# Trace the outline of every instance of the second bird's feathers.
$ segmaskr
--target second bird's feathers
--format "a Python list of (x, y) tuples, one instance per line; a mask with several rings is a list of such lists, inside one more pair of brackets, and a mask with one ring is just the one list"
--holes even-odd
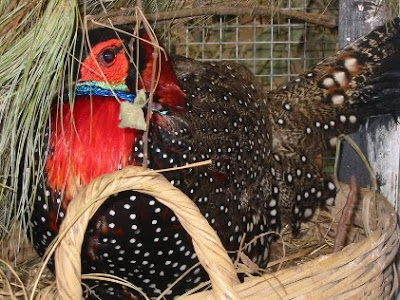
[[(160, 83), (155, 94), (156, 109), (149, 129), (149, 166), (155, 169), (166, 168), (209, 159), (213, 165), (166, 173), (168, 179), (195, 201), (228, 250), (237, 251), (245, 233), (247, 243), (261, 233), (271, 230), (278, 231), (282, 224), (290, 223), (294, 231), (298, 231), (302, 222), (310, 218), (316, 206), (332, 203), (337, 189), (315, 160), (334, 143), (338, 135), (355, 130), (361, 120), (372, 114), (392, 112), (392, 106), (400, 107), (393, 98), (400, 95), (398, 87), (399, 66), (393, 63), (399, 61), (399, 19), (385, 27), (381, 27), (275, 92), (265, 93), (255, 78), (245, 67), (230, 62), (204, 63), (178, 57), (162, 62)], [(50, 147), (43, 182), (40, 186), (31, 219), (35, 246), (41, 255), (58, 232), (58, 227), (67, 211), (68, 201), (94, 177), (130, 164), (141, 165), (143, 158), (142, 131), (118, 128), (118, 104), (113, 98), (96, 95), (77, 95), (72, 115), (69, 102), (62, 104), (62, 110), (55, 105), (49, 143)], [(184, 231), (172, 212), (149, 196), (127, 191), (109, 199), (93, 217), (86, 233), (82, 254), (83, 272), (103, 272), (119, 276), (136, 284), (151, 296), (156, 296), (197, 261), (190, 238)], [(105, 30), (92, 33), (92, 45), (97, 52), (88, 58), (93, 67), (95, 59), (106, 74), (112, 74), (113, 84), (133, 89), (137, 72), (142, 76), (142, 88), (148, 90), (152, 47), (147, 43), (141, 43), (139, 69), (126, 65), (127, 58), (113, 32)], [(128, 298), (132, 296), (129, 290), (112, 284), (93, 281), (88, 283), (101, 298)], [(264, 267), (268, 260), (268, 247), (271, 237), (262, 237), (249, 246), (246, 252), (253, 261)], [(207, 279), (204, 269), (197, 267), (174, 289), (173, 295), (178, 295)], [(113, 59), (127, 68), (126, 73), (118, 77), (119, 68), (107, 73), (113, 66)], [(90, 79), (98, 78), (89, 72), (80, 72)], [(122, 35), (124, 43), (129, 44), (130, 38)], [(63, 133), (56, 128), (73, 128)], [(63, 118), (58, 118), (57, 111), (62, 111)]]

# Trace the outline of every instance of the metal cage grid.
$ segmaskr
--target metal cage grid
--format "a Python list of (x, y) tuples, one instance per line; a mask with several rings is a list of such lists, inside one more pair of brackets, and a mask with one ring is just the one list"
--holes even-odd
[[(293, 77), (304, 72), (324, 58), (332, 54), (338, 49), (337, 36), (337, 30), (331, 30), (290, 19), (281, 18), (278, 14), (271, 17), (239, 17), (229, 16), (209, 18), (205, 21), (192, 21), (175, 27), (175, 35), (179, 37), (172, 48), (174, 53), (202, 61), (229, 60), (244, 64), (261, 80), (266, 88), (271, 90), (284, 84)], [(280, 6), (293, 10), (311, 11), (313, 1), (306, 0), (288, 0)], [(328, 9), (333, 15), (337, 13), (337, 7), (333, 5)], [(170, 34), (165, 40), (171, 41)]]

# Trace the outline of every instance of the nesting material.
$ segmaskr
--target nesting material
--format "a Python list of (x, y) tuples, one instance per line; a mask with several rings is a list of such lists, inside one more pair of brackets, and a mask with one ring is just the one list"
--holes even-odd
[[(332, 253), (333, 245), (341, 212), (346, 202), (349, 189), (347, 185), (342, 185), (342, 189), (336, 197), (335, 205), (326, 210), (321, 210), (316, 213), (311, 221), (303, 226), (302, 237), (294, 239), (288, 231), (283, 233), (285, 253), (271, 261), (269, 270), (263, 275), (248, 277), (245, 282), (234, 287), (240, 299), (391, 299), (398, 289), (399, 282), (394, 262), (399, 246), (400, 231), (397, 222), (397, 216), (391, 204), (383, 196), (377, 195), (375, 200), (373, 191), (364, 189), (360, 190), (360, 197), (355, 208), (352, 224), (348, 225), (347, 246), (340, 252)], [(188, 300), (211, 298), (211, 292), (204, 292), (184, 298)], [(279, 252), (283, 246), (281, 241), (277, 241), (272, 247), (272, 252)]]

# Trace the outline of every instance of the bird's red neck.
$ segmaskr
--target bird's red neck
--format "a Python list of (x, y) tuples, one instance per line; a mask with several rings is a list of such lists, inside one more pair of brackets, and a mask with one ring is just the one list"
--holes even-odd
[(141, 74), (144, 86), (147, 91), (150, 91), (152, 77), (152, 73), (156, 74), (156, 80), (158, 72), (160, 72), (158, 79), (158, 84), (154, 95), (159, 99), (160, 103), (173, 108), (177, 111), (185, 107), (186, 103), (186, 96), (180, 86), (171, 62), (171, 58), (167, 57), (164, 53), (160, 53), (160, 55), (157, 59), (153, 60), (154, 46), (149, 42), (150, 38), (147, 33), (143, 32), (141, 36), (145, 41), (140, 41), (145, 52), (146, 60), (146, 64)]
[(76, 98), (73, 108), (69, 103), (65, 103), (60, 107), (52, 112), (50, 151), (46, 164), (46, 170), (48, 174), (48, 184), (52, 190), (64, 191), (64, 199), (70, 200), (85, 186), (92, 180), (100, 175), (112, 172), (122, 167), (132, 164), (136, 164), (133, 157), (133, 150), (135, 139), (142, 133), (134, 129), (118, 127), (119, 121), (120, 104), (113, 97), (87, 96), (81, 96)]

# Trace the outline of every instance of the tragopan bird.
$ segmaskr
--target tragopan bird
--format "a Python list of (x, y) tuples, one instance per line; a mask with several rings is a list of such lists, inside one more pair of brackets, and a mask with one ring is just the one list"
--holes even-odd
[[(278, 229), (289, 222), (295, 232), (312, 214), (317, 206), (332, 203), (337, 188), (315, 161), (316, 157), (334, 143), (339, 134), (354, 131), (362, 120), (375, 113), (390, 113), (397, 104), (394, 98), (399, 95), (399, 49), (400, 25), (398, 19), (377, 29), (274, 92), (266, 93), (251, 73), (243, 66), (230, 62), (199, 62), (188, 58), (162, 56), (155, 66), (152, 55), (154, 50), (146, 33), (142, 32), (137, 49), (135, 37), (108, 29), (95, 29), (89, 35), (91, 49), (85, 55), (80, 66), (74, 101), (54, 102), (42, 159), (45, 163), (44, 172), (30, 219), (34, 245), (41, 256), (57, 234), (72, 198), (96, 177), (132, 165), (143, 165), (143, 130), (119, 127), (120, 101), (134, 102), (137, 90), (150, 90), (153, 67), (161, 73), (154, 95), (153, 111), (149, 131), (149, 167), (155, 169), (168, 168), (208, 159), (213, 160), (211, 165), (165, 173), (166, 177), (193, 200), (215, 230), (228, 250), (237, 250), (244, 233), (247, 242), (261, 233)], [(86, 232), (82, 253), (82, 269), (84, 273), (107, 273), (121, 277), (135, 284), (151, 297), (157, 296), (172, 282), (198, 261), (189, 237), (171, 211), (151, 197), (137, 192), (127, 191), (110, 198), (93, 217)], [(100, 299), (132, 298), (135, 292), (107, 282), (87, 281), (92, 290)], [(204, 270), (199, 266), (173, 288), (168, 297), (178, 295), (208, 279)], [(267, 262), (270, 237), (263, 237), (252, 244), (245, 253), (263, 268)]]

